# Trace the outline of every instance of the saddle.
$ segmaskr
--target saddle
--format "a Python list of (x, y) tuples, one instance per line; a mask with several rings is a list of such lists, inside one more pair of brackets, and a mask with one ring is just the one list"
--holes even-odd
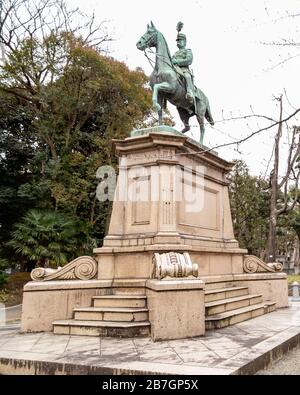
[[(185, 87), (186, 87), (185, 77), (183, 72), (181, 68), (177, 65), (174, 65), (175, 70), (179, 78), (180, 84)], [(201, 100), (201, 97), (199, 89), (194, 85), (194, 92), (195, 98)]]
[(178, 65), (174, 65), (174, 68), (176, 72), (179, 76), (180, 81), (184, 83), (185, 83), (185, 78), (184, 74), (182, 70)]

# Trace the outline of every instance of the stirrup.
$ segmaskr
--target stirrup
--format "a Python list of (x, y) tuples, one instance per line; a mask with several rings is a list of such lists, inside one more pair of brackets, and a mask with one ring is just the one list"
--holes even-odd
[(192, 104), (194, 102), (194, 98), (192, 94), (188, 92), (186, 95), (186, 99)]

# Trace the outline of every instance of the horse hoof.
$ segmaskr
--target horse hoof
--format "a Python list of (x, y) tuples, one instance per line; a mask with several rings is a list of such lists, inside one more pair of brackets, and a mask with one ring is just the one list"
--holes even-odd
[(183, 130), (180, 132), (184, 133), (188, 132), (190, 130), (190, 126), (185, 126)]

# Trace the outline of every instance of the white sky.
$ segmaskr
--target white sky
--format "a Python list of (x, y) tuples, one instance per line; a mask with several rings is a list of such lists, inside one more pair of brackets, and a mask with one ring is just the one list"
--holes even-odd
[[(204, 144), (209, 147), (239, 139), (268, 124), (260, 120), (247, 120), (223, 122), (224, 118), (236, 117), (252, 113), (251, 106), (255, 113), (278, 119), (278, 103), (272, 98), (286, 91), (288, 97), (284, 97), (284, 116), (293, 112), (293, 107), (300, 108), (299, 79), (299, 70), (300, 56), (275, 67), (280, 62), (290, 56), (300, 55), (298, 47), (277, 47), (263, 44), (263, 42), (279, 41), (283, 38), (298, 40), (300, 18), (284, 18), (289, 14), (300, 14), (300, 0), (180, 0), (68, 0), (73, 6), (77, 6), (83, 11), (89, 13), (94, 10), (99, 21), (107, 20), (108, 30), (115, 39), (110, 46), (112, 56), (124, 62), (132, 69), (139, 66), (149, 75), (152, 70), (144, 54), (136, 49), (136, 41), (145, 33), (147, 24), (151, 20), (164, 35), (173, 54), (176, 50), (176, 26), (178, 21), (184, 22), (183, 32), (187, 35), (187, 46), (192, 49), (194, 56), (192, 67), (194, 72), (196, 85), (207, 95), (216, 124), (214, 129), (207, 125)], [(242, 157), (249, 166), (253, 174), (265, 174), (272, 152), (276, 128), (253, 138), (239, 147), (241, 154), (236, 151), (234, 146), (217, 150), (219, 154), (229, 160)], [(196, 118), (191, 118), (192, 127), (191, 136), (198, 140), (199, 136)], [(176, 121), (176, 128), (181, 129), (182, 125), (173, 106), (169, 104), (169, 108)], [(282, 150), (282, 171), (286, 156), (284, 152), (285, 144)]]

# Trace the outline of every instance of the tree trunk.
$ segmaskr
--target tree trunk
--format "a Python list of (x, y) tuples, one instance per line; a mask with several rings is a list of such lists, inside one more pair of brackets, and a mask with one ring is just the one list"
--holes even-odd
[(271, 190), (270, 209), (269, 226), (268, 243), (267, 241), (266, 257), (265, 259), (268, 263), (276, 261), (276, 237), (277, 215), (277, 207), (278, 185), (278, 179), (279, 157), (279, 144), (282, 133), (282, 96), (279, 100), (280, 104), (280, 116), (278, 130), (275, 139), (274, 162), (274, 166), (271, 175)]
[[(271, 262), (275, 262), (276, 260), (276, 232), (277, 220), (277, 216), (274, 210), (272, 203), (271, 204), (270, 214), (269, 225), (268, 244), (267, 251), (266, 262), (270, 263)], [(275, 208), (276, 210), (276, 205)]]
[(292, 259), (294, 269), (299, 269), (299, 238), (297, 237), (296, 236), (295, 240)]

